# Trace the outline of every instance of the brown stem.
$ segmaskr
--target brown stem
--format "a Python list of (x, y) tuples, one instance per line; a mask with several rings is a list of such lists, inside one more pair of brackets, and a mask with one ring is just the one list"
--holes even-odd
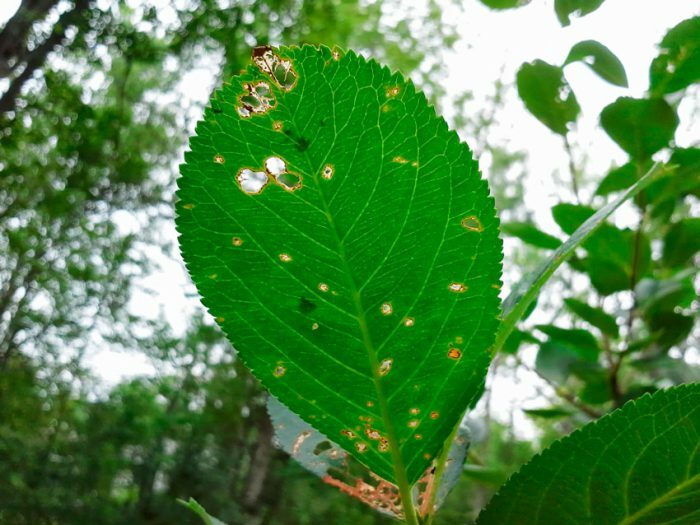
[(575, 166), (572, 147), (567, 134), (563, 136), (565, 147), (568, 157), (568, 162), (571, 179), (572, 189), (576, 200), (578, 204), (581, 204), (581, 200), (579, 195), (578, 176), (578, 171)]

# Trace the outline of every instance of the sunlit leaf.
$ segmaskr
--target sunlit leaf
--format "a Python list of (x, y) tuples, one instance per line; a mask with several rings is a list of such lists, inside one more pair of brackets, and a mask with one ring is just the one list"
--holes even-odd
[(671, 523), (686, 524), (697, 523), (700, 519), (698, 496), (700, 489), (700, 462), (698, 458), (700, 439), (700, 383), (661, 391), (632, 402), (552, 445), (513, 476), (492, 500), (476, 521), (478, 525), (504, 524), (523, 525), (576, 525), (584, 523), (637, 525)]
[(569, 26), (571, 16), (578, 17), (584, 16), (594, 11), (600, 7), (604, 0), (555, 0), (554, 4), (556, 14), (562, 26)]
[(650, 70), (650, 91), (657, 95), (661, 95), (678, 91), (700, 81), (700, 15), (683, 21), (670, 30), (665, 36), (659, 45), (660, 51), (659, 56), (652, 62)]
[(429, 106), (424, 96), (400, 75), (350, 52), (307, 47), (254, 50), (254, 64), (216, 93), (197, 128), (178, 183), (177, 223), (183, 256), (204, 303), (226, 333), (242, 359), (276, 398), (378, 475), (405, 488), (422, 477), (467, 408), (480, 395), (497, 321), (501, 250), (493, 202), (469, 150)]
[(623, 65), (619, 59), (604, 45), (594, 40), (585, 40), (574, 45), (571, 49), (564, 63), (566, 65), (576, 62), (581, 62), (585, 64), (603, 79), (615, 85), (627, 88), (628, 84), (626, 73)]
[(569, 85), (564, 78), (562, 69), (539, 60), (523, 64), (517, 74), (517, 81), (518, 93), (528, 110), (539, 120), (554, 132), (564, 136), (567, 132), (570, 123), (575, 122), (580, 112), (580, 108), (575, 96)]
[(636, 99), (628, 97), (621, 97), (603, 109), (600, 116), (601, 125), (608, 135), (625, 151), (635, 160), (644, 160), (650, 158), (654, 153), (668, 146), (674, 135), (679, 122), (675, 111), (664, 99)]

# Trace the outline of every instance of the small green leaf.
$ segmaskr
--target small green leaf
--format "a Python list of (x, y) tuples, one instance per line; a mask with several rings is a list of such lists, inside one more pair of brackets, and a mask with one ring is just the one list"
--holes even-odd
[(700, 521), (698, 498), (700, 491), (700, 384), (690, 384), (647, 395), (586, 426), (552, 445), (514, 475), (491, 501), (478, 518), (477, 525), (547, 525), (610, 524), (630, 525), (674, 523), (691, 525)]
[(613, 193), (626, 189), (633, 185), (638, 179), (638, 172), (636, 164), (632, 162), (630, 162), (610, 171), (603, 179), (600, 183), (596, 191), (596, 195), (604, 196)]
[(592, 207), (568, 203), (560, 203), (551, 208), (552, 215), (554, 220), (561, 229), (566, 233), (570, 235), (574, 233), (583, 223), (596, 213)]
[(534, 271), (518, 282), (504, 302), (502, 321), (499, 327), (493, 349), (494, 354), (500, 349), (524, 314), (533, 303), (542, 288), (560, 265), (571, 257), (577, 248), (593, 235), (596, 230), (601, 227), (609, 216), (627, 200), (634, 197), (665, 172), (662, 164), (655, 164), (638, 182), (623, 193), (614, 201), (601, 208), (574, 232), (571, 237)]
[(663, 259), (665, 264), (670, 267), (683, 265), (691, 259), (700, 249), (700, 218), (687, 218), (672, 224), (669, 229), (664, 238)]
[(562, 408), (554, 407), (549, 408), (531, 409), (521, 409), (525, 414), (533, 418), (538, 419), (559, 419), (564, 417), (568, 417), (572, 415), (571, 411)]
[(497, 10), (504, 10), (516, 8), (524, 6), (530, 3), (532, 0), (480, 0), (481, 3), (492, 9)]
[(697, 16), (683, 21), (667, 32), (660, 44), (660, 54), (652, 63), (650, 69), (650, 91), (657, 96), (675, 92), (685, 88), (696, 82), (700, 81), (700, 17)]
[(512, 355), (518, 353), (520, 346), (524, 343), (539, 343), (540, 341), (529, 333), (516, 329), (513, 331), (505, 342), (501, 351), (503, 353)]
[(564, 329), (551, 325), (540, 326), (536, 327), (550, 338), (540, 346), (535, 363), (537, 369), (542, 375), (555, 382), (562, 383), (573, 373), (584, 369), (596, 363), (600, 350), (594, 337), (588, 331), (576, 329)]
[(305, 46), (298, 48), (256, 48), (252, 64), (215, 94), (192, 140), (178, 182), (177, 224), (182, 255), (203, 302), (235, 346), (239, 356), (276, 398), (382, 478), (400, 486), (404, 495), (429, 467), (469, 405), (480, 396), (497, 321), (502, 251), (493, 201), (470, 152), (409, 81), (376, 63), (350, 52)]
[(624, 67), (620, 60), (604, 45), (594, 40), (585, 40), (574, 45), (571, 49), (564, 63), (566, 65), (576, 62), (582, 62), (589, 67), (603, 79), (615, 85), (622, 87), (628, 87), (628, 81)]
[(570, 23), (570, 16), (582, 17), (594, 11), (600, 7), (604, 0), (554, 0), (555, 11), (562, 26), (568, 26)]
[(575, 96), (569, 85), (564, 78), (562, 69), (539, 60), (523, 64), (517, 74), (517, 81), (518, 93), (528, 110), (539, 120), (554, 132), (566, 136), (569, 124), (575, 122), (580, 112), (580, 108)]
[(600, 118), (601, 125), (608, 135), (626, 152), (635, 160), (645, 160), (661, 149), (667, 147), (672, 140), (679, 122), (675, 111), (664, 99), (636, 99), (628, 97), (620, 97), (613, 103), (605, 107), (601, 113)]
[(501, 225), (501, 232), (505, 235), (516, 237), (526, 243), (536, 247), (547, 249), (555, 249), (561, 245), (561, 240), (540, 230), (530, 222), (509, 222)]
[(201, 518), (202, 522), (206, 525), (226, 525), (225, 523), (215, 518), (208, 514), (204, 508), (194, 498), (190, 498), (186, 501), (178, 498), (177, 502), (189, 509)]
[(619, 328), (614, 317), (606, 312), (601, 308), (591, 306), (584, 302), (574, 298), (568, 298), (563, 301), (568, 309), (585, 321), (599, 329), (604, 334), (614, 338), (619, 337)]

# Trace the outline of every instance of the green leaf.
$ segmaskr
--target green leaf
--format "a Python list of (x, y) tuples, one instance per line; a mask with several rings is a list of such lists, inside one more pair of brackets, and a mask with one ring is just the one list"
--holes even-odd
[(562, 69), (539, 60), (529, 63), (524, 63), (517, 74), (517, 81), (518, 93), (528, 110), (539, 120), (554, 132), (566, 136), (569, 124), (575, 122), (580, 112), (580, 107), (573, 92), (564, 77)]
[(570, 17), (573, 15), (577, 17), (582, 17), (594, 11), (600, 7), (604, 0), (554, 0), (555, 11), (562, 26), (568, 26), (570, 23)]
[(503, 10), (516, 8), (524, 6), (529, 4), (532, 0), (480, 0), (481, 3), (492, 9), (497, 10)]
[(540, 341), (529, 333), (516, 329), (515, 329), (506, 340), (501, 350), (503, 353), (512, 355), (518, 353), (520, 346), (524, 343), (539, 343)]
[(179, 503), (189, 509), (201, 518), (202, 522), (206, 525), (226, 525), (225, 523), (215, 518), (208, 514), (202, 505), (198, 503), (195, 499), (190, 497), (187, 501), (180, 499), (177, 500)]
[(503, 345), (519, 321), (539, 294), (542, 288), (560, 265), (571, 257), (577, 248), (588, 239), (599, 228), (603, 225), (605, 220), (627, 200), (634, 197), (664, 172), (662, 164), (655, 164), (638, 182), (627, 190), (616, 199), (599, 210), (578, 228), (574, 234), (534, 271), (518, 282), (504, 302), (502, 320), (498, 330), (492, 353), (497, 352)]
[(535, 419), (559, 419), (564, 417), (568, 417), (572, 415), (571, 411), (562, 408), (554, 407), (549, 408), (531, 409), (521, 409), (525, 414)]
[(700, 218), (687, 218), (672, 224), (664, 238), (663, 259), (665, 264), (670, 267), (683, 265), (691, 259), (700, 249)]
[(591, 217), (595, 214), (595, 209), (588, 206), (566, 203), (560, 203), (552, 207), (552, 215), (554, 220), (561, 229), (566, 233), (570, 235), (572, 234)]
[(585, 321), (599, 329), (604, 334), (614, 338), (619, 337), (619, 328), (614, 317), (606, 312), (601, 308), (589, 306), (586, 302), (573, 298), (568, 298), (563, 300), (568, 309)]
[(404, 77), (350, 52), (305, 46), (300, 48), (256, 48), (253, 65), (215, 94), (190, 144), (178, 183), (177, 225), (184, 259), (206, 307), (218, 321), (243, 360), (275, 397), (377, 474), (407, 492), (432, 463), (465, 411), (480, 396), (496, 328), (502, 252), (493, 202), (469, 150)]
[(582, 62), (585, 64), (603, 79), (615, 85), (622, 87), (628, 87), (628, 81), (624, 67), (620, 60), (604, 45), (594, 40), (585, 40), (574, 45), (571, 49), (564, 63), (566, 65), (576, 62)]
[(501, 225), (501, 230), (504, 235), (516, 237), (520, 239), (524, 242), (533, 246), (546, 249), (555, 249), (561, 245), (561, 240), (540, 230), (530, 222), (509, 222)]
[(604, 196), (613, 193), (626, 189), (633, 185), (638, 179), (638, 172), (636, 164), (632, 162), (630, 162), (610, 171), (603, 179), (600, 183), (596, 191), (596, 195)]
[(600, 351), (595, 339), (588, 331), (576, 329), (564, 329), (551, 325), (536, 327), (549, 336), (548, 341), (542, 344), (538, 351), (535, 365), (540, 374), (557, 383), (564, 383), (569, 375), (595, 365)]
[(660, 55), (653, 60), (650, 69), (650, 91), (657, 96), (675, 92), (685, 88), (696, 82), (700, 81), (700, 17), (697, 16), (683, 21), (670, 30), (660, 43)]
[(491, 501), (476, 521), (478, 525), (505, 524), (539, 525), (618, 524), (631, 525), (671, 523), (685, 524), (698, 523), (700, 519), (698, 496), (700, 490), (700, 383), (673, 388), (640, 398), (588, 425), (552, 445), (514, 475)]
[(679, 122), (675, 111), (664, 99), (636, 99), (628, 97), (621, 97), (603, 109), (600, 116), (601, 125), (608, 135), (626, 152), (635, 160), (644, 160), (650, 158), (654, 153), (668, 146), (674, 135)]

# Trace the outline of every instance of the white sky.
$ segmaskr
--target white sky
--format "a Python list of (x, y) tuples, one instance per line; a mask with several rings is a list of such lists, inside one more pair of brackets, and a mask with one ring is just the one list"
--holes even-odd
[[(512, 84), (517, 70), (523, 62), (541, 59), (553, 64), (562, 64), (572, 45), (581, 40), (594, 39), (609, 47), (625, 65), (630, 85), (629, 89), (618, 88), (601, 80), (586, 66), (580, 63), (567, 66), (565, 73), (582, 108), (582, 116), (573, 139), (579, 150), (590, 152), (588, 172), (602, 175), (611, 164), (625, 162), (625, 155), (598, 127), (597, 119), (601, 109), (619, 96), (642, 96), (648, 85), (648, 67), (656, 52), (656, 46), (668, 29), (684, 19), (700, 14), (700, 3), (690, 0), (607, 0), (600, 9), (565, 28), (560, 27), (553, 10), (553, 0), (534, 0), (526, 7), (510, 11), (492, 12), (476, 0), (464, 0), (458, 8), (449, 0), (445, 0), (444, 19), (456, 24), (460, 38), (453, 51), (444, 53), (448, 99), (468, 90), (475, 94), (475, 105), (489, 97), (498, 78)], [(535, 211), (536, 222), (553, 233), (557, 231), (548, 210), (562, 198), (562, 188), (553, 183), (553, 172), (567, 170), (567, 160), (561, 140), (527, 112), (515, 94), (511, 93), (501, 114), (495, 138), (506, 143), (514, 150), (525, 150), (529, 155), (525, 207)], [(154, 250), (152, 254), (162, 268), (144, 281), (143, 286), (156, 292), (156, 297), (137, 292), (131, 305), (136, 312), (150, 317), (162, 311), (179, 332), (188, 314), (198, 303), (180, 262), (160, 255)], [(493, 393), (492, 406), (502, 414), (513, 412), (517, 428), (526, 429), (531, 426), (521, 412), (510, 410), (515, 406), (541, 406), (542, 400), (537, 391), (539, 383), (523, 371), (517, 380), (501, 378)], [(135, 374), (155, 372), (144, 355), (102, 349), (89, 356), (88, 363), (108, 385)], [(204, 68), (185, 74), (181, 87), (183, 99), (203, 103), (208, 99), (212, 85), (212, 72)], [(681, 126), (677, 139), (681, 146), (700, 140), (700, 124), (689, 122), (689, 110), (697, 103), (700, 91), (694, 90), (695, 101), (689, 100), (680, 108)], [(0, 25), (13, 14), (21, 0), (0, 0)], [(175, 239), (175, 232), (171, 224), (162, 234), (164, 239)], [(124, 217), (122, 223), (128, 228), (129, 219)], [(421, 5), (421, 0), (406, 3)]]

